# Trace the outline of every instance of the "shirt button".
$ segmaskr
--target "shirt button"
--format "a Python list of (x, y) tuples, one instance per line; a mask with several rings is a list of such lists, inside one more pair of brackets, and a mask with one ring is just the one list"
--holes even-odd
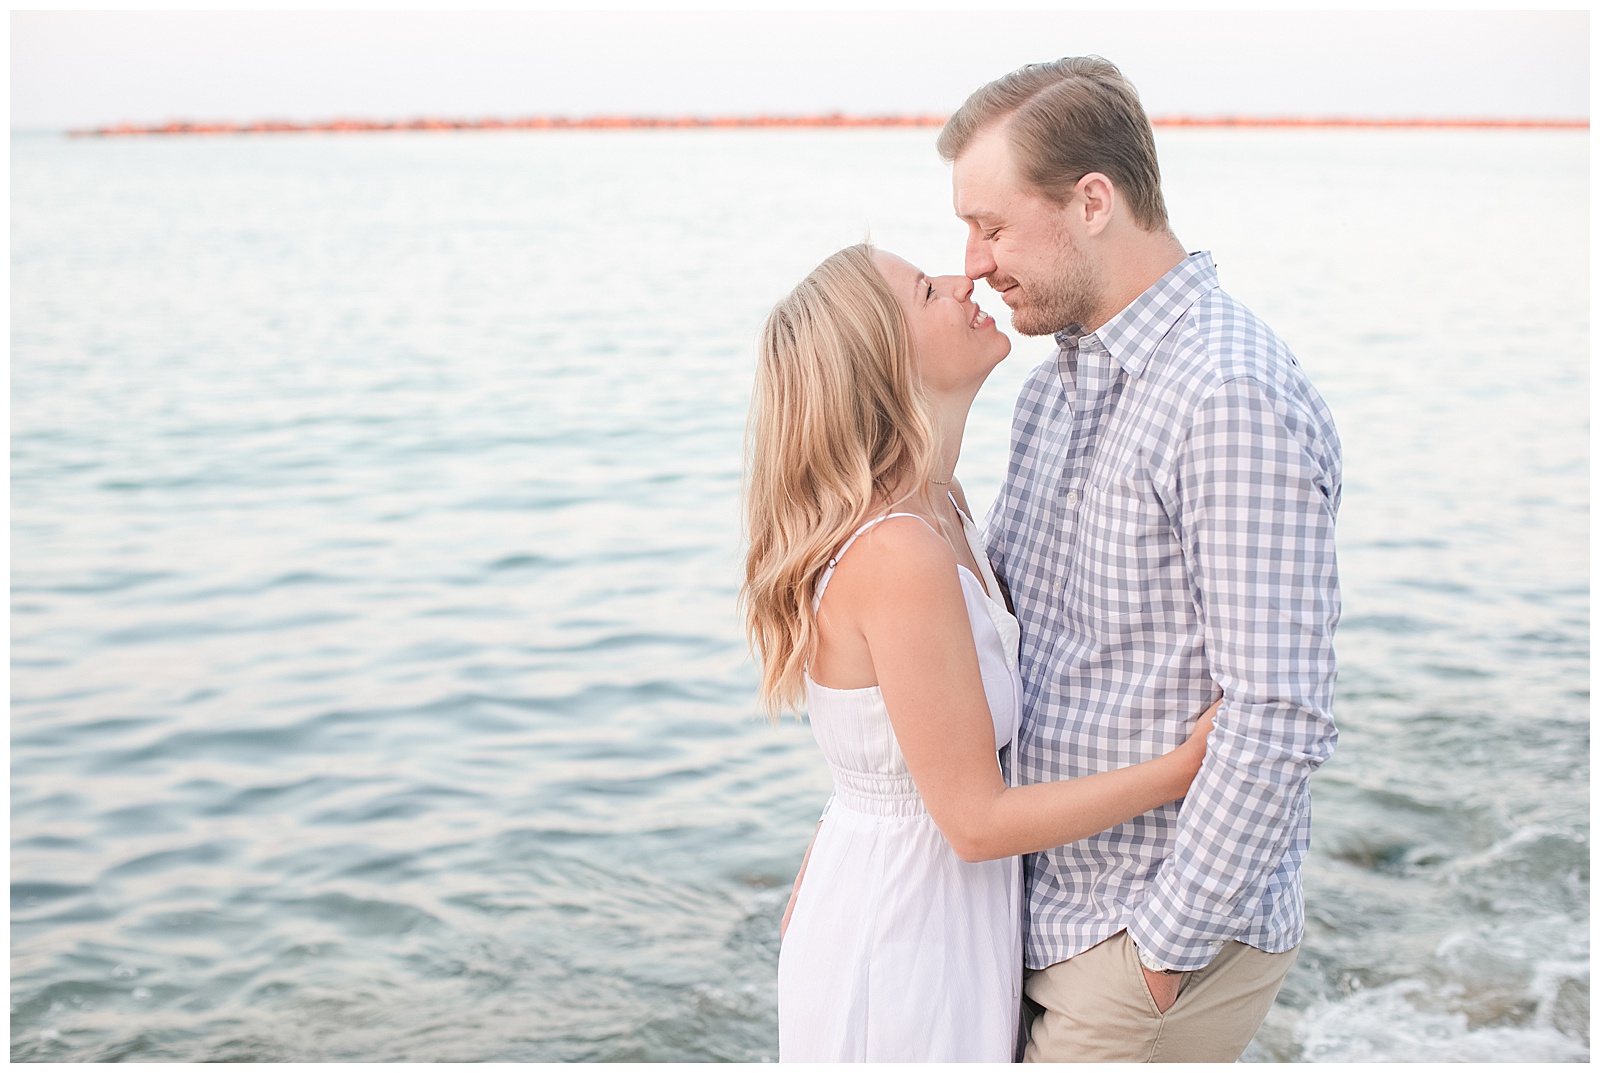
[(1076, 506), (1079, 500), (1079, 497), (1076, 491), (1069, 491), (1066, 496), (1065, 499), (1066, 504), (1070, 507)]

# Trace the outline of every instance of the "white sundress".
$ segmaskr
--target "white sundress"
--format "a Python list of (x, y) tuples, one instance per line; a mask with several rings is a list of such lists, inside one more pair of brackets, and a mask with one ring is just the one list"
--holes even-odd
[[(806, 678), (810, 724), (833, 775), (835, 791), (824, 812), (778, 960), (779, 1061), (828, 1062), (882, 1061), (1009, 1062), (1014, 1059), (1022, 970), (1020, 857), (968, 864), (956, 855), (928, 813), (905, 764), (878, 687), (834, 690)], [(994, 747), (1014, 746), (1020, 720), (1021, 686), (1017, 668), (1018, 622), (964, 566), (958, 568), (994, 729)], [(971, 520), (962, 514), (964, 533), (992, 593), (1000, 592)], [(857, 537), (886, 518), (915, 515), (889, 514), (863, 525), (831, 560), (814, 597), (819, 602), (835, 566)]]

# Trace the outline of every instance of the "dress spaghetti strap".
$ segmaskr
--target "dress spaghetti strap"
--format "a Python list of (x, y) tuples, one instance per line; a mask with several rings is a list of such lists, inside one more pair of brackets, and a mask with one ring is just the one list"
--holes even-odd
[(873, 527), (891, 518), (902, 517), (917, 518), (932, 530), (933, 528), (926, 520), (919, 515), (907, 512), (894, 512), (870, 520), (855, 531), (829, 560), (828, 565), (818, 582), (813, 602), (814, 611), (819, 605), (825, 590), (839, 561), (856, 539)]

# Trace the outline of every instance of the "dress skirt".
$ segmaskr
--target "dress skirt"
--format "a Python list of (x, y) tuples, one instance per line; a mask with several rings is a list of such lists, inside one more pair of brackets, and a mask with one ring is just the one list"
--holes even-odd
[(1020, 857), (968, 864), (957, 857), (918, 800), (906, 803), (909, 815), (878, 815), (855, 810), (835, 798), (819, 830), (779, 957), (779, 1048), (781, 1061), (1013, 1061), (1021, 982)]

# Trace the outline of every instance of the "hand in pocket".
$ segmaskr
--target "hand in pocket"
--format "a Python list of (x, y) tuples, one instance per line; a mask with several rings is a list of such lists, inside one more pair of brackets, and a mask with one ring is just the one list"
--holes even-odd
[(1158, 1011), (1164, 1015), (1175, 1003), (1184, 976), (1180, 973), (1163, 973), (1153, 972), (1140, 966), (1149, 993)]

